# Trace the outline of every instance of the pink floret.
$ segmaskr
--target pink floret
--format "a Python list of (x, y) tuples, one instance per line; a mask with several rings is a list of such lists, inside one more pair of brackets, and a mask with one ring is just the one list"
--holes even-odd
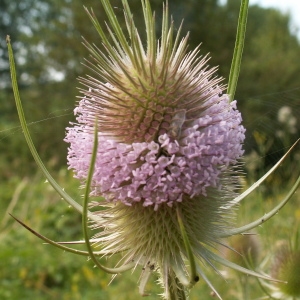
[[(221, 173), (231, 165), (235, 164), (243, 154), (242, 144), (245, 137), (245, 130), (241, 123), (242, 119), (240, 113), (236, 108), (236, 100), (230, 103), (227, 95), (212, 98), (199, 118), (190, 123), (188, 128), (183, 128), (180, 136), (176, 141), (166, 133), (160, 136), (157, 142), (125, 144), (109, 139), (99, 132), (99, 144), (93, 179), (91, 196), (103, 196), (109, 201), (115, 202), (120, 201), (127, 205), (131, 205), (135, 202), (142, 201), (144, 206), (154, 205), (155, 209), (164, 202), (170, 206), (176, 201), (182, 201), (185, 194), (191, 198), (198, 195), (206, 195), (208, 187), (219, 187)], [(79, 123), (73, 127), (67, 128), (66, 142), (70, 143), (68, 158), (69, 168), (74, 170), (77, 178), (83, 181), (87, 178), (93, 144), (93, 134), (88, 125), (81, 125), (80, 103), (76, 112), (80, 114), (78, 118)]]

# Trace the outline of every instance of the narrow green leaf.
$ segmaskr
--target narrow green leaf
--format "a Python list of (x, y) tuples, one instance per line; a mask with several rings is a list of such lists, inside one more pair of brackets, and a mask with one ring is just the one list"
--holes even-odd
[(210, 251), (206, 249), (207, 253), (206, 252), (207, 257), (210, 257), (210, 259), (215, 261), (225, 266), (235, 270), (242, 273), (256, 277), (268, 280), (270, 281), (281, 282), (283, 281), (281, 281), (265, 275), (263, 274), (258, 273), (252, 270), (247, 269), (236, 264), (221, 257)]
[[(48, 244), (50, 244), (64, 251), (83, 256), (90, 256), (90, 253), (86, 251), (77, 250), (72, 248), (67, 247), (62, 245), (62, 243), (56, 242), (42, 235), (31, 228), (17, 218), (10, 214), (12, 218), (13, 218), (20, 224), (29, 231), (44, 241)], [(107, 270), (111, 270), (114, 272), (109, 272), (115, 274), (123, 272), (133, 268), (135, 266), (134, 262), (129, 264), (125, 265), (118, 268), (112, 268)], [(96, 251), (98, 252), (93, 252), (93, 255), (102, 256), (104, 254), (100, 251)], [(68, 242), (71, 243), (73, 242)]]
[(250, 194), (266, 180), (282, 163), (287, 157), (297, 144), (299, 143), (300, 139), (298, 139), (290, 148), (280, 160), (263, 176), (258, 180), (250, 187), (245, 191), (230, 202), (230, 204), (225, 208), (229, 208), (237, 204), (247, 197)]
[[(132, 52), (130, 47), (128, 43), (120, 25), (109, 0), (101, 0), (101, 2), (105, 10), (111, 25), (116, 35), (117, 40), (118, 40), (126, 54), (133, 60)], [(126, 1), (128, 0), (124, 0)]]
[(101, 270), (111, 274), (115, 274), (123, 272), (128, 270), (134, 267), (135, 265), (134, 263), (130, 264), (117, 268), (107, 268), (100, 264), (96, 257), (91, 245), (91, 242), (88, 236), (88, 224), (89, 220), (88, 207), (88, 202), (94, 169), (95, 164), (97, 155), (98, 141), (98, 137), (97, 124), (96, 122), (95, 127), (94, 142), (90, 165), (86, 183), (84, 198), (83, 208), (82, 221), (82, 225), (84, 236), (85, 241), (88, 251), (90, 257), (97, 267), (99, 267)]
[[(10, 216), (25, 228), (36, 236), (44, 241), (48, 244), (50, 244), (62, 250), (73, 253), (74, 254), (86, 256), (87, 256), (90, 254), (86, 251), (82, 251), (71, 248), (61, 245), (61, 244), (54, 241), (53, 241), (37, 232), (28, 226), (20, 220), (17, 218), (10, 214)], [(100, 255), (100, 254), (101, 253), (97, 254)]]
[(143, 13), (146, 27), (147, 39), (147, 53), (149, 61), (151, 61), (151, 65), (154, 70), (152, 71), (155, 73), (156, 64), (155, 62), (156, 58), (157, 44), (156, 38), (155, 21), (155, 17), (153, 13), (152, 12), (149, 0), (142, 0)]
[(187, 233), (184, 226), (181, 213), (177, 207), (177, 217), (182, 236), (185, 246), (191, 271), (190, 278), (190, 287), (192, 287), (199, 279), (199, 277), (196, 271), (196, 266), (195, 259), (190, 243)]

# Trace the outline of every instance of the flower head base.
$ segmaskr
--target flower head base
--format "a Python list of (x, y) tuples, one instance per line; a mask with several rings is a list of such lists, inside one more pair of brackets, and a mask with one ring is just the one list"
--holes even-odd
[(101, 255), (108, 256), (117, 253), (124, 253), (121, 260), (123, 267), (133, 262), (136, 269), (142, 271), (139, 290), (141, 294), (145, 296), (145, 285), (149, 276), (154, 273), (158, 273), (164, 292), (163, 296), (167, 299), (176, 299), (169, 296), (178, 289), (187, 292), (199, 279), (199, 275), (210, 284), (206, 278), (201, 266), (197, 264), (197, 269), (194, 277), (189, 278), (189, 268), (186, 261), (188, 255), (178, 221), (176, 212), (179, 211), (182, 217), (182, 221), (190, 242), (192, 252), (196, 259), (214, 268), (215, 255), (210, 249), (220, 242), (219, 235), (225, 234), (228, 229), (232, 227), (232, 221), (235, 210), (228, 211), (225, 206), (232, 194), (224, 189), (217, 191), (209, 187), (207, 197), (201, 196), (196, 196), (192, 199), (188, 198), (180, 202), (175, 202), (173, 206), (161, 205), (156, 212), (152, 206), (144, 207), (141, 201), (129, 206), (122, 203), (113, 204), (93, 201), (90, 206), (100, 209), (96, 215), (100, 219), (93, 224), (92, 228), (99, 231), (94, 237), (101, 246)]

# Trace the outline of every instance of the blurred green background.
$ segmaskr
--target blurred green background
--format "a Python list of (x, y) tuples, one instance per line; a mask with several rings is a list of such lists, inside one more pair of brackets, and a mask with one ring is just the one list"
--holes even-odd
[[(62, 252), (44, 244), (11, 219), (7, 213), (12, 213), (38, 231), (55, 240), (77, 240), (82, 238), (80, 216), (60, 200), (38, 171), (26, 145), (20, 129), (11, 88), (5, 36), (10, 35), (15, 53), (21, 96), (32, 137), (43, 160), (59, 183), (80, 202), (82, 191), (78, 190), (79, 184), (66, 169), (67, 144), (63, 142), (66, 127), (70, 121), (74, 121), (73, 111), (79, 94), (77, 77), (89, 73), (82, 64), (89, 54), (82, 44), (82, 36), (101, 47), (101, 43), (82, 6), (92, 7), (101, 22), (106, 19), (99, 0), (76, 1), (72, 0), (28, 0), (20, 1), (0, 0), (0, 134), (0, 299), (139, 299), (137, 284), (139, 271), (118, 277), (108, 286), (111, 277), (102, 273), (83, 258)], [(236, 95), (239, 109), (242, 113), (247, 131), (245, 165), (245, 187), (249, 185), (267, 171), (299, 136), (300, 92), (300, 42), (290, 28), (290, 16), (277, 10), (251, 6), (249, 12), (248, 25), (240, 78)], [(227, 82), (235, 38), (239, 6), (239, 0), (230, 0), (224, 5), (220, 5), (217, 0), (171, 0), (169, 5), (177, 29), (184, 18), (183, 33), (190, 31), (189, 46), (191, 50), (200, 43), (203, 56), (209, 52), (212, 57), (209, 64), (219, 66), (218, 74), (224, 77)], [(243, 204), (239, 212), (238, 223), (243, 224), (258, 217), (279, 202), (297, 175), (300, 151), (298, 147), (290, 156), (284, 164), (260, 189), (257, 193)], [(290, 239), (292, 230), (300, 221), (299, 199), (297, 195), (274, 220), (260, 228), (259, 236), (262, 243), (261, 258), (278, 239)], [(242, 299), (236, 286), (239, 281), (237, 276), (232, 276), (227, 283), (221, 278), (217, 278), (215, 285), (226, 299)], [(191, 295), (191, 299), (211, 299), (210, 291), (201, 281)], [(140, 0), (129, 0), (138, 28), (143, 28)], [(150, 0), (159, 25), (161, 18), (162, 0)], [(111, 1), (118, 16), (122, 18), (121, 0)], [(252, 299), (262, 294), (253, 278)], [(161, 290), (153, 282), (149, 287), (153, 295)], [(211, 270), (211, 278), (216, 277)], [(148, 299), (158, 299), (157, 295)], [(114, 262), (107, 262), (112, 266)]]

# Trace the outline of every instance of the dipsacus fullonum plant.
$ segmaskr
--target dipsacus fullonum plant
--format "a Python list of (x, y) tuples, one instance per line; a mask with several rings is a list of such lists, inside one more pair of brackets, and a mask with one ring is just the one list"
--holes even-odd
[[(131, 269), (141, 270), (139, 288), (140, 294), (145, 295), (146, 284), (151, 274), (158, 273), (163, 290), (164, 299), (186, 299), (189, 289), (201, 278), (210, 286), (217, 296), (221, 298), (205, 274), (204, 267), (209, 266), (216, 270), (216, 262), (248, 274), (268, 279), (270, 278), (239, 266), (218, 255), (215, 250), (224, 237), (242, 233), (257, 226), (272, 216), (289, 200), (291, 194), (277, 207), (263, 218), (240, 228), (233, 228), (235, 206), (270, 174), (281, 162), (244, 193), (237, 197), (239, 160), (243, 154), (242, 146), (245, 136), (245, 128), (241, 125), (242, 119), (235, 102), (225, 92), (220, 78), (215, 75), (216, 69), (207, 65), (209, 58), (199, 54), (199, 48), (188, 51), (188, 35), (181, 38), (180, 27), (176, 34), (168, 12), (168, 5), (164, 5), (160, 38), (157, 40), (155, 19), (148, 0), (141, 0), (147, 36), (145, 44), (141, 39), (127, 1), (123, 0), (126, 31), (122, 29), (108, 0), (101, 0), (109, 21), (106, 34), (92, 11), (86, 11), (100, 36), (103, 47), (101, 49), (87, 41), (83, 41), (92, 56), (86, 63), (94, 75), (80, 78), (82, 95), (75, 111), (78, 120), (68, 128), (65, 140), (69, 144), (68, 165), (86, 186), (85, 204), (83, 208), (68, 196), (53, 180), (44, 168), (30, 140), (15, 84), (14, 88), (21, 121), (26, 137), (36, 159), (50, 182), (63, 198), (83, 214), (83, 225), (88, 252), (71, 250), (36, 233), (41, 238), (61, 248), (82, 255), (89, 255), (101, 269), (116, 274)], [(109, 256), (120, 253), (123, 257), (116, 268), (106, 268), (99, 263), (96, 256)], [(87, 224), (96, 232), (93, 238), (94, 248), (86, 234)], [(14, 75), (13, 57), (10, 52), (12, 71)], [(88, 205), (93, 208), (93, 213), (87, 210)]]
[(158, 41), (155, 32), (155, 21), (148, 1), (142, 1), (147, 37), (145, 47), (141, 40), (127, 2), (123, 1), (128, 37), (124, 34), (108, 2), (104, 5), (111, 25), (108, 29), (112, 42), (111, 44), (91, 11), (89, 15), (100, 35), (106, 52), (87, 42), (85, 44), (91, 55), (88, 65), (95, 75), (79, 79), (86, 88), (81, 90), (83, 95), (75, 111), (78, 123), (67, 129), (66, 141), (70, 144), (68, 158), (69, 167), (75, 171), (76, 177), (84, 182), (88, 176), (94, 142), (95, 123), (97, 122), (98, 143), (91, 186), (91, 196), (105, 198), (91, 203), (92, 207), (99, 207), (98, 218), (92, 226), (97, 232), (95, 236), (103, 254), (123, 253), (122, 263), (126, 265), (132, 262), (142, 270), (140, 290), (142, 294), (149, 275), (154, 270), (160, 274), (161, 282), (165, 290), (164, 295), (167, 299), (184, 292), (183, 287), (190, 287), (197, 281), (199, 275), (206, 280), (201, 264), (195, 263), (195, 269), (190, 279), (185, 261), (189, 256), (213, 266), (216, 256), (209, 248), (220, 242), (220, 235), (224, 235), (231, 226), (233, 208), (227, 208), (228, 202), (234, 198), (237, 182), (234, 166), (243, 153), (242, 146), (245, 130), (241, 123), (242, 119), (234, 101), (230, 102), (229, 96), (223, 93), (224, 88), (220, 83), (221, 79), (214, 75), (216, 70), (207, 66), (208, 56), (199, 57), (199, 47), (189, 53), (187, 49), (188, 35), (181, 39), (180, 30), (174, 35), (173, 24), (169, 24), (168, 6), (164, 7), (161, 36)]

